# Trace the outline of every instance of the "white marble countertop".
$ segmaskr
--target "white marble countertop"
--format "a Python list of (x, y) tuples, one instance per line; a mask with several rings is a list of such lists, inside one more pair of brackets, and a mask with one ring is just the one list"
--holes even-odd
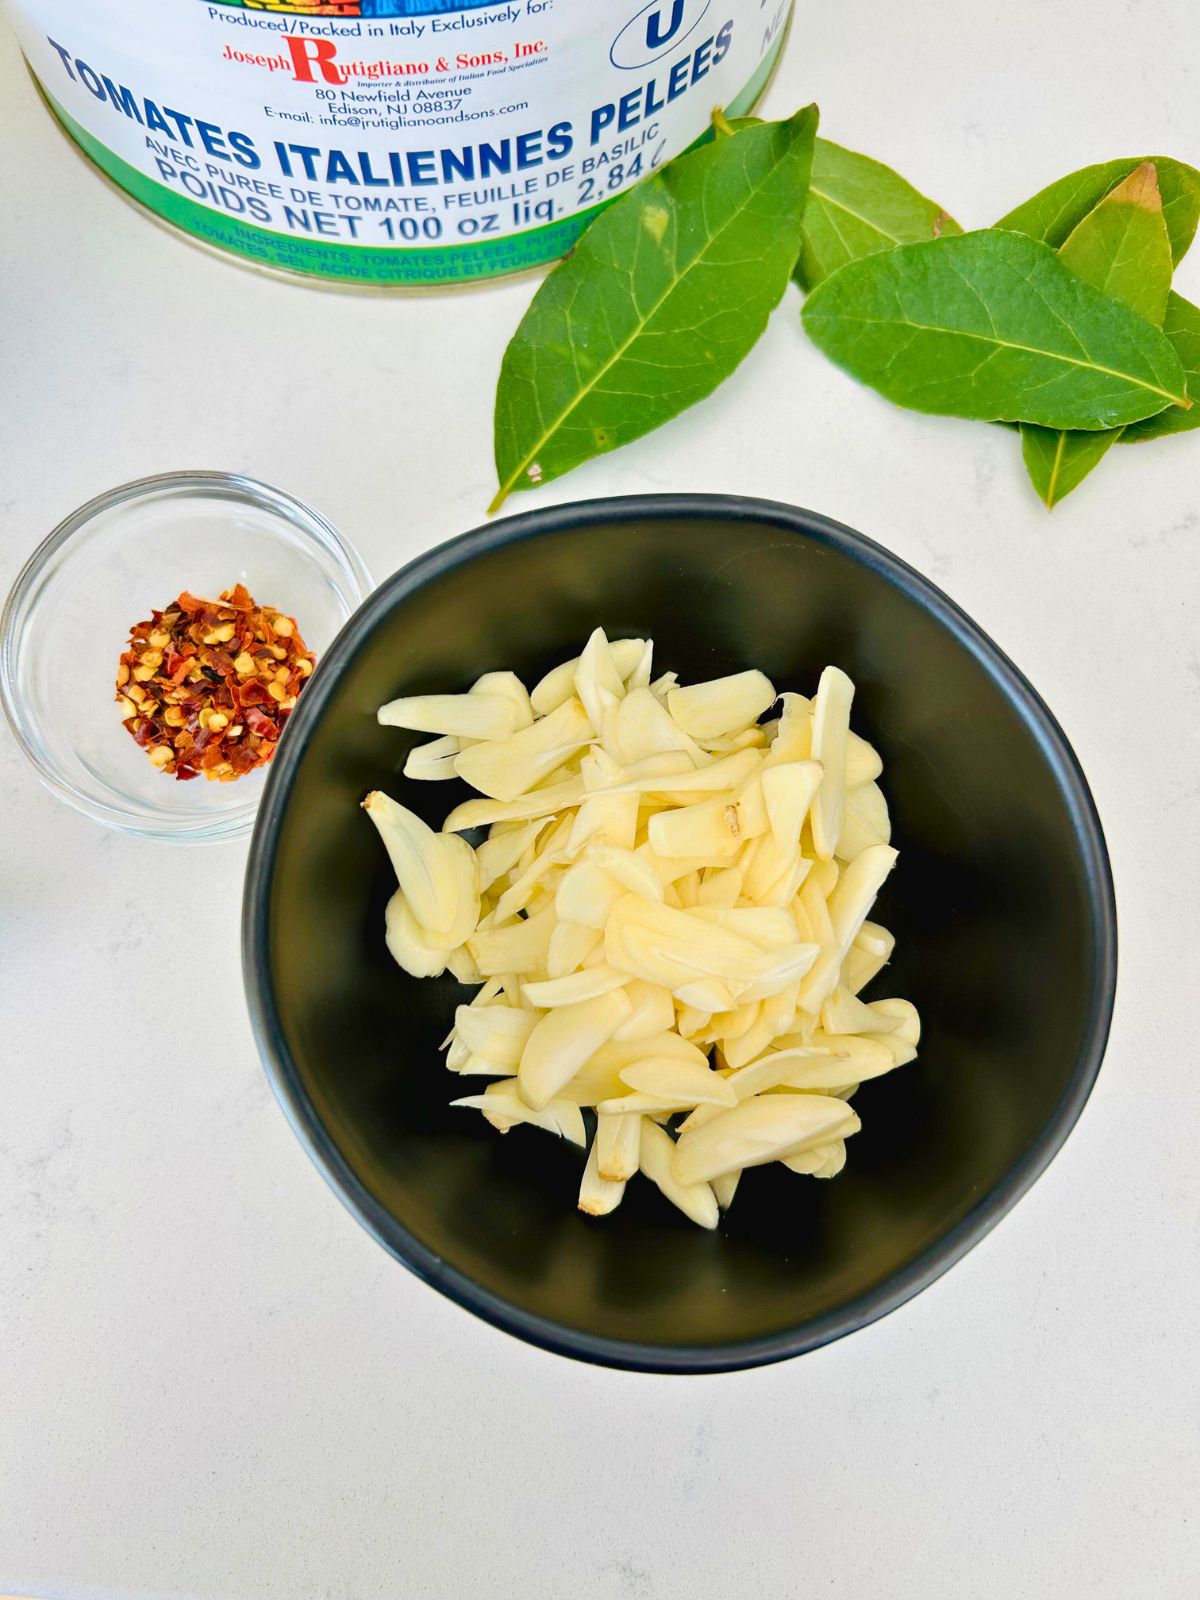
[[(979, 1248), (913, 1303), (856, 1336), (781, 1367), (710, 1379), (662, 1379), (590, 1370), (503, 1337), (417, 1282), (371, 1241), (323, 1184), (271, 1096), (244, 1020), (237, 945), (243, 846), (177, 850), (105, 833), (46, 794), (4, 731), (0, 757), (0, 1589), (31, 1595), (548, 1600), (711, 1600), (730, 1595), (1111, 1600), (1196, 1594), (1200, 1155), (1195, 996), (1200, 694), (1200, 440), (1116, 451), (1097, 477), (1048, 518), (1024, 481), (1013, 443), (994, 429), (902, 413), (856, 387), (804, 343), (791, 295), (749, 361), (715, 397), (660, 433), (519, 502), (674, 489), (750, 492), (816, 507), (880, 540), (945, 587), (1028, 673), (1061, 719), (1091, 780), (1112, 848), (1122, 920), (1122, 977), (1108, 1060), (1082, 1121), (1046, 1177)], [(447, 298), (365, 300), (279, 285), (187, 248), (136, 215), (93, 178), (52, 127), (0, 28), (0, 588), (58, 518), (97, 491), (148, 472), (195, 465), (245, 470), (309, 499), (353, 538), (377, 577), (479, 520), (491, 493), (490, 378), (531, 288), (526, 282)], [(984, 224), (1053, 177), (1093, 160), (1151, 149), (1200, 160), (1200, 43), (1193, 0), (1055, 0), (1054, 5), (804, 0), (768, 110), (820, 100), (829, 136), (887, 159), (971, 224)], [(163, 924), (181, 904), (205, 947), (215, 1027), (199, 1026)], [(1200, 252), (1180, 273), (1183, 292), (1200, 296)]]

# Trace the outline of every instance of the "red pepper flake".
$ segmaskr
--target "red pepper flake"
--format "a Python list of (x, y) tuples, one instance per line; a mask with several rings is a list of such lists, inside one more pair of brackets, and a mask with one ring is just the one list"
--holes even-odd
[(281, 729), (313, 669), (315, 658), (307, 648), (293, 617), (257, 604), (240, 583), (214, 601), (184, 591), (174, 602), (131, 627), (129, 645), (119, 661), (115, 687), (125, 726), (156, 767), (183, 782), (199, 776), (228, 782), (272, 760)]

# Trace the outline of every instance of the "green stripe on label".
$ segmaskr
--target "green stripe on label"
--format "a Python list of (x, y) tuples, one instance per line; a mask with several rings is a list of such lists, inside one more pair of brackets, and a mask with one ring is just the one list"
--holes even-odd
[[(411, 286), (463, 283), (548, 264), (566, 253), (607, 201), (557, 221), (504, 237), (447, 245), (382, 246), (346, 243), (282, 233), (219, 212), (146, 176), (100, 142), (65, 111), (42, 86), (47, 103), (68, 134), (109, 178), (158, 217), (207, 244), (265, 267), (347, 284)], [(725, 109), (730, 117), (746, 115), (765, 85), (783, 43), (781, 36), (744, 89)]]

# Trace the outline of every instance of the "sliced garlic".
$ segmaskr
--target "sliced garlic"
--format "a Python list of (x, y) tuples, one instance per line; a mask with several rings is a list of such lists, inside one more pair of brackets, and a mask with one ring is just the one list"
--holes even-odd
[[(832, 1177), (845, 1162), (845, 1140), (860, 1124), (847, 1102), (859, 1085), (914, 1058), (921, 1028), (914, 1008), (902, 999), (865, 1002), (858, 995), (891, 957), (894, 940), (866, 916), (895, 859), (877, 752), (848, 727), (854, 685), (835, 667), (824, 672), (815, 700), (785, 692), (771, 721), (758, 721), (777, 696), (768, 679), (754, 671), (683, 688), (673, 672), (652, 679), (653, 642), (610, 639), (597, 627), (578, 656), (554, 669), (529, 693), (513, 672), (486, 672), (466, 694), (408, 697), (383, 708), (381, 720), (441, 735), (409, 752), (405, 773), (422, 781), (461, 776), (481, 793), (452, 811), (441, 834), (377, 791), (364, 802), (393, 862), (399, 886), (387, 907), (387, 943), (396, 960), (414, 976), (449, 972), (480, 989), (474, 1002), (457, 1010), (445, 1060), (455, 1074), (493, 1079), (483, 1094), (464, 1099), (501, 1132), (526, 1121), (585, 1144), (581, 1107), (593, 1108), (599, 1119), (580, 1187), (580, 1208), (600, 1216), (613, 1209), (639, 1166), (693, 1219), (710, 1228), (732, 1199), (744, 1168), (776, 1159), (816, 1177)], [(491, 831), (475, 851), (460, 835), (476, 827)], [(676, 1112), (684, 1116), (676, 1144), (664, 1126)]]
[(612, 907), (605, 929), (605, 947), (608, 964), (633, 976), (642, 977), (676, 992), (698, 979), (710, 977), (749, 982), (758, 975), (764, 957), (757, 947), (736, 935), (706, 923), (684, 911), (652, 905), (628, 893)]
[(377, 715), (380, 724), (423, 732), (482, 740), (505, 740), (519, 728), (518, 712), (509, 696), (472, 692), (458, 695), (429, 695), (399, 698), (380, 707)]
[(605, 929), (615, 907), (628, 893), (625, 886), (592, 861), (586, 859), (577, 862), (567, 870), (557, 888), (555, 902), (557, 916), (562, 922), (573, 923), (595, 930)]
[(530, 1107), (518, 1093), (515, 1079), (507, 1079), (490, 1085), (483, 1095), (463, 1097), (450, 1102), (454, 1106), (480, 1110), (501, 1132), (522, 1124), (535, 1126), (557, 1134), (582, 1147), (586, 1142), (586, 1133), (579, 1107), (565, 1100), (553, 1100), (537, 1108)]
[(391, 897), (385, 911), (385, 938), (389, 952), (400, 967), (414, 977), (423, 978), (440, 976), (447, 968), (449, 951), (429, 944), (427, 937), (412, 914), (402, 890), (398, 888)]
[(600, 1173), (598, 1165), (599, 1134), (597, 1133), (590, 1148), (581, 1181), (577, 1204), (580, 1211), (593, 1216), (602, 1216), (611, 1213), (620, 1203), (624, 1195), (626, 1185), (624, 1179), (617, 1181), (610, 1180)]
[(668, 708), (674, 721), (695, 739), (711, 739), (735, 732), (756, 721), (775, 702), (776, 694), (771, 682), (760, 671), (750, 670), (718, 679), (668, 691), (667, 700)]
[(589, 719), (593, 731), (598, 737), (603, 731), (607, 712), (615, 707), (625, 694), (624, 681), (613, 660), (607, 637), (602, 628), (596, 628), (591, 635), (577, 663), (573, 677), (574, 689)]
[(824, 770), (818, 761), (796, 761), (783, 763), (765, 768), (760, 779), (775, 848), (780, 858), (787, 859), (800, 848), (801, 829), (822, 781)]
[(480, 928), (466, 943), (483, 976), (538, 974), (544, 973), (550, 940), (555, 921), (552, 907), (526, 919), (520, 919), (502, 928)]
[(845, 782), (849, 790), (864, 784), (878, 779), (883, 769), (882, 761), (877, 751), (865, 740), (851, 730), (847, 742)]
[(845, 803), (845, 813), (836, 853), (842, 860), (851, 861), (864, 850), (874, 844), (888, 844), (892, 835), (886, 799), (876, 782), (869, 782), (847, 791)]
[(463, 750), (455, 761), (456, 770), (461, 778), (486, 796), (504, 802), (515, 801), (548, 777), (572, 755), (584, 747), (592, 737), (591, 723), (580, 701), (574, 696), (552, 713), (510, 737), (484, 741)]
[(664, 897), (661, 880), (648, 860), (631, 850), (602, 845), (593, 845), (586, 851), (586, 859), (627, 890), (652, 903), (661, 903)]
[(702, 1067), (676, 1060), (647, 1058), (623, 1069), (620, 1074), (622, 1081), (635, 1091), (654, 1097), (668, 1104), (685, 1107), (703, 1104), (730, 1106), (736, 1104), (736, 1097), (726, 1080), (706, 1066)]
[(854, 693), (854, 684), (841, 669), (830, 666), (823, 671), (813, 706), (812, 725), (812, 759), (823, 767), (823, 776), (812, 805), (810, 817), (814, 847), (819, 859), (831, 859), (835, 854), (843, 823), (845, 801), (847, 750), (850, 711)]
[(829, 898), (828, 909), (833, 939), (823, 950), (801, 987), (798, 1003), (806, 1010), (816, 1013), (836, 985), (838, 972), (876, 897), (897, 859), (897, 852), (888, 845), (865, 849), (846, 869)]
[(767, 767), (779, 764), (806, 761), (812, 758), (812, 704), (805, 696), (788, 692), (779, 697), (782, 708), (777, 729), (765, 759)]
[(632, 765), (651, 755), (673, 752), (685, 753), (692, 767), (705, 764), (706, 759), (693, 740), (676, 724), (663, 704), (647, 687), (632, 687), (616, 709), (606, 740), (611, 746), (609, 753), (623, 765)]
[(468, 800), (455, 808), (446, 819), (443, 832), (460, 832), (501, 822), (553, 817), (569, 807), (577, 805), (584, 795), (583, 777), (575, 775), (509, 802), (487, 799)]
[(522, 1097), (536, 1109), (542, 1108), (573, 1078), (629, 1014), (630, 1005), (623, 993), (618, 989), (574, 1004), (558, 1007), (542, 1016), (531, 1033), (523, 1051), (518, 1074), (518, 1084)]
[(517, 1069), (524, 1046), (538, 1019), (534, 1011), (499, 1005), (484, 1005), (472, 1004), (459, 1006), (455, 1013), (455, 1030), (458, 1041), (466, 1045), (470, 1052), (494, 1062), (499, 1067)]
[(703, 876), (697, 894), (697, 905), (712, 909), (732, 909), (736, 904), (742, 892), (745, 876), (744, 871), (741, 867), (709, 869)]
[(732, 858), (743, 844), (738, 805), (731, 795), (720, 795), (714, 798), (659, 813), (650, 818), (649, 843), (657, 854), (668, 857), (701, 857)]
[(598, 1176), (613, 1182), (623, 1182), (633, 1177), (638, 1170), (642, 1119), (635, 1115), (611, 1115), (598, 1114), (595, 1145)]
[(372, 791), (363, 802), (386, 848), (412, 916), (428, 936), (447, 936), (444, 948), (451, 949), (463, 943), (479, 916), (477, 864), (472, 850), (457, 835), (436, 834), (413, 813), (379, 791)]
[(873, 1032), (885, 1033), (893, 1031), (896, 1025), (895, 1021), (874, 1013), (872, 1009), (847, 990), (840, 986), (834, 989), (821, 1008), (820, 1021), (822, 1029), (829, 1034), (861, 1034)]
[(564, 1005), (572, 1005), (625, 987), (630, 981), (628, 974), (618, 972), (603, 964), (591, 968), (551, 979), (529, 982), (522, 985), (522, 994), (528, 1005), (541, 1009), (550, 1009)]
[(880, 972), (890, 959), (895, 943), (894, 936), (877, 924), (865, 921), (846, 956), (841, 973), (841, 986), (857, 995)]
[(460, 751), (460, 742), (456, 737), (446, 736), (415, 746), (409, 753), (403, 769), (403, 776), (416, 781), (445, 781), (455, 778), (454, 759)]
[(682, 1133), (674, 1149), (673, 1174), (683, 1184), (702, 1183), (732, 1170), (763, 1164), (813, 1144), (825, 1143), (836, 1137), (844, 1137), (857, 1128), (858, 1119), (845, 1102), (834, 1097), (802, 1094), (775, 1094), (751, 1098)]
[(641, 979), (629, 978), (624, 991), (631, 1004), (630, 1014), (620, 1025), (613, 1036), (614, 1041), (626, 1041), (639, 1042), (669, 1030), (675, 1025), (675, 1011), (673, 999), (668, 989)]
[(555, 926), (547, 949), (546, 968), (548, 977), (553, 979), (567, 976), (581, 968), (595, 950), (603, 955), (603, 934), (600, 930), (569, 922), (560, 921)]
[(679, 1179), (675, 1172), (676, 1145), (667, 1133), (649, 1120), (642, 1124), (640, 1147), (640, 1169), (660, 1190), (667, 1199), (700, 1226), (711, 1229), (716, 1227), (719, 1217), (717, 1200), (710, 1186), (704, 1182), (686, 1182)]
[(495, 671), (484, 674), (475, 683), (469, 692), (473, 695), (488, 695), (505, 699), (512, 706), (515, 715), (514, 732), (530, 726), (534, 720), (534, 712), (528, 692), (518, 676), (510, 671)]

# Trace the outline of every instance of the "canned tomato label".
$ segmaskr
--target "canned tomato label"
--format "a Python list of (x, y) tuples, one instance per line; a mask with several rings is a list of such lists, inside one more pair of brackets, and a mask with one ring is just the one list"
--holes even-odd
[(254, 264), (328, 280), (378, 286), (445, 284), (483, 279), (548, 262), (567, 251), (598, 207), (683, 150), (705, 132), (715, 105), (743, 115), (764, 85), (787, 30), (791, 0), (347, 0), (91, 0), (8, 0), (20, 42), (53, 111), (87, 155), (129, 195), (188, 235)]

